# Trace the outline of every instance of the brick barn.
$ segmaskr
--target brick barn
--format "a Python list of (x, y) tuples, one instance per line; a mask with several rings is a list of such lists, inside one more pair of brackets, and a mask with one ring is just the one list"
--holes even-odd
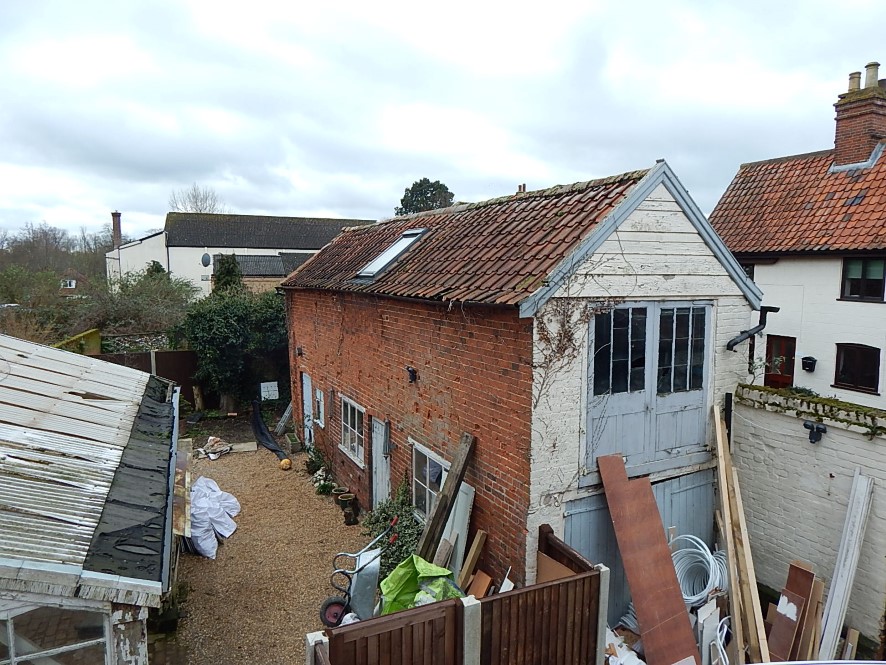
[[(748, 327), (762, 295), (727, 251), (667, 164), (661, 160), (651, 169), (421, 213), (346, 230), (286, 280), (295, 413), (303, 419), (306, 440), (324, 451), (339, 482), (350, 487), (364, 507), (373, 507), (403, 481), (409, 483), (417, 515), (425, 515), (441, 485), (462, 431), (478, 438), (459, 500), (472, 501), (469, 537), (479, 528), (489, 533), (480, 566), (499, 582), (509, 566), (517, 583), (534, 581), (535, 533), (545, 521), (588, 557), (613, 568), (613, 594), (619, 594), (620, 565), (596, 469), (596, 455), (622, 452), (630, 475), (651, 475), (664, 519), (711, 542), (713, 538), (713, 464), (708, 446), (710, 407), (747, 375), (747, 343), (736, 339)], [(628, 601), (617, 596), (614, 611)]]

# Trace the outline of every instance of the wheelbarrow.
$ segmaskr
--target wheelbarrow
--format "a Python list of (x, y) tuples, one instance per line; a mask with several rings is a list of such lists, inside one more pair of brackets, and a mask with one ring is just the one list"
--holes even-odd
[[(380, 559), (384, 546), (392, 544), (397, 540), (398, 534), (394, 530), (398, 520), (396, 515), (387, 528), (357, 553), (342, 552), (335, 555), (333, 559), (334, 571), (330, 578), (331, 586), (338, 591), (340, 595), (330, 596), (321, 604), (320, 613), (321, 622), (328, 627), (337, 627), (346, 614), (353, 613), (360, 619), (368, 619), (375, 615), (376, 603), (376, 591), (378, 587), (380, 566)], [(354, 567), (350, 569), (344, 566), (344, 559), (354, 560)], [(386, 543), (378, 547), (378, 543), (391, 534)]]

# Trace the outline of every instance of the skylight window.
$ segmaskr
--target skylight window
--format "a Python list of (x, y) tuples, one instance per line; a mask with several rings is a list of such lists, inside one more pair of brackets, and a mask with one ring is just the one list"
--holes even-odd
[(369, 263), (358, 273), (357, 277), (374, 277), (407, 250), (410, 246), (416, 242), (426, 229), (412, 229), (405, 231), (397, 241)]

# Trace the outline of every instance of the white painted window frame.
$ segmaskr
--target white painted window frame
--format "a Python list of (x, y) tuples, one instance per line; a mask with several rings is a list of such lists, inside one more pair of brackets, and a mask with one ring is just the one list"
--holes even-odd
[(314, 391), (313, 409), (314, 413), (314, 422), (323, 429), (325, 426), (325, 395), (321, 388), (315, 388)]
[(429, 511), (433, 506), (432, 499), (436, 499), (437, 493), (418, 479), (415, 472), (416, 466), (416, 451), (423, 455), (426, 459), (442, 467), (442, 472), (440, 482), (441, 489), (448, 473), (451, 464), (428, 448), (409, 436), (408, 440), (412, 447), (412, 460), (411, 464), (412, 476), (412, 497), (415, 516), (422, 522), (426, 522), (427, 514), (419, 509), (416, 504), (415, 498), (417, 490), (415, 486), (420, 485), (423, 489), (426, 499), (426, 510)]
[[(42, 659), (48, 659), (55, 655), (74, 652), (95, 646), (103, 645), (105, 653), (105, 665), (114, 662), (110, 603), (80, 599), (53, 598), (51, 603), (40, 602), (35, 598), (28, 598), (32, 594), (21, 593), (18, 601), (10, 601), (0, 598), (0, 621), (6, 621), (4, 640), (9, 644), (10, 657), (0, 659), (0, 665), (15, 665)], [(64, 611), (87, 611), (102, 615), (103, 637), (43, 650), (37, 653), (14, 655), (15, 631), (14, 626), (16, 617), (41, 608), (52, 608)]]
[(62, 279), (61, 282), (61, 288), (66, 289), (75, 289), (77, 283), (75, 279)]
[[(343, 451), (347, 456), (350, 459), (362, 469), (365, 469), (365, 433), (366, 415), (365, 408), (343, 395), (341, 395), (341, 438), (339, 444), (339, 449)], [(358, 429), (350, 421), (350, 416), (346, 415), (347, 411), (346, 407), (353, 408), (355, 415), (358, 411), (361, 415), (362, 427)], [(354, 444), (354, 450), (352, 451), (349, 444), (346, 444), (346, 440), (350, 440), (352, 432), (355, 437)]]

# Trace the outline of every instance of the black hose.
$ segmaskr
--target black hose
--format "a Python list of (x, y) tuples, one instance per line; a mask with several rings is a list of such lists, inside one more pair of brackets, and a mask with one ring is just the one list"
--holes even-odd
[(281, 460), (287, 459), (288, 457), (272, 437), (261, 415), (260, 404), (258, 400), (253, 400), (251, 422), (254, 435), (258, 443), (272, 452)]

